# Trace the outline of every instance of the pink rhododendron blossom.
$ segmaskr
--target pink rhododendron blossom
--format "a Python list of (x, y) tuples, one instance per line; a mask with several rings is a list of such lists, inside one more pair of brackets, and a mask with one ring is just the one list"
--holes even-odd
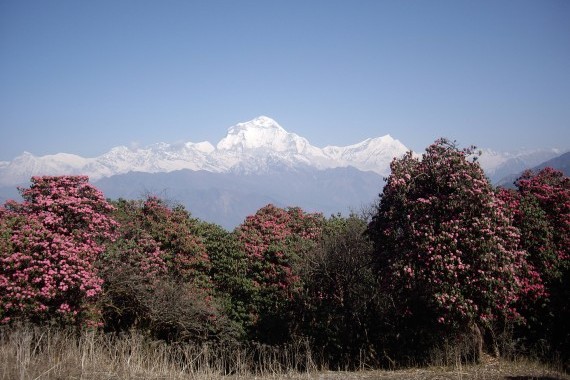
[(376, 261), (383, 284), (391, 293), (400, 295), (403, 306), (410, 300), (422, 300), (424, 307), (430, 310), (440, 324), (452, 326), (466, 326), (472, 323), (485, 323), (502, 318), (520, 320), (520, 313), (516, 306), (520, 298), (532, 293), (536, 297), (541, 295), (544, 289), (540, 278), (534, 275), (534, 268), (527, 260), (527, 253), (519, 247), (519, 230), (513, 226), (511, 215), (494, 192), (478, 163), (467, 160), (473, 149), (461, 151), (445, 140), (438, 140), (428, 148), (421, 159), (415, 158), (411, 153), (391, 163), (391, 173), (383, 190), (377, 212), (369, 227), (369, 233), (375, 242)]
[(94, 303), (101, 290), (102, 282), (93, 263), (105, 249), (105, 244), (114, 239), (117, 224), (108, 216), (113, 208), (105, 200), (102, 193), (88, 183), (88, 178), (81, 176), (62, 176), (58, 177), (33, 177), (30, 188), (19, 190), (24, 200), (21, 204), (10, 200), (0, 211), (0, 303), (5, 306), (0, 312), (0, 317), (6, 322), (17, 316), (37, 320), (43, 320), (55, 317), (75, 323), (89, 320), (94, 317)]
[(299, 258), (312, 247), (321, 232), (322, 218), (321, 214), (307, 214), (299, 208), (282, 209), (270, 204), (258, 210), (256, 214), (247, 218), (236, 230), (239, 241), (245, 251), (248, 262), (248, 277), (252, 279), (254, 284), (258, 284), (257, 289), (268, 299), (275, 299), (267, 302), (274, 304), (286, 302), (297, 296), (301, 289), (301, 283), (296, 267)]

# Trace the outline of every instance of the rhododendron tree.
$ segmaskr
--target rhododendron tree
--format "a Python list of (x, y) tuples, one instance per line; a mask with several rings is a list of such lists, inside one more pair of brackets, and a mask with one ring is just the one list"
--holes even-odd
[[(380, 202), (368, 230), (374, 242), (376, 266), (385, 291), (389, 292), (395, 299), (402, 317), (424, 324), (425, 330), (438, 334), (449, 332), (458, 338), (468, 331), (474, 332), (478, 345), (476, 356), (481, 354), (481, 327), (491, 328), (493, 322), (500, 320), (522, 321), (516, 306), (521, 297), (542, 295), (543, 288), (538, 274), (527, 261), (527, 254), (519, 248), (519, 230), (513, 226), (509, 213), (497, 197), (479, 165), (467, 158), (474, 152), (472, 148), (461, 150), (444, 138), (427, 148), (421, 159), (414, 157), (411, 152), (391, 163), (391, 173), (380, 197)], [(415, 339), (421, 342), (421, 328)]]
[(104, 292), (101, 302), (104, 323), (107, 330), (115, 331), (126, 330), (134, 327), (149, 328), (143, 325), (148, 321), (148, 300), (154, 297), (155, 288), (160, 285), (160, 279), (167, 275), (167, 267), (163, 258), (164, 254), (159, 245), (148, 232), (143, 229), (137, 221), (135, 202), (119, 201), (113, 216), (120, 224), (117, 240), (109, 245), (105, 253), (100, 256), (97, 265), (100, 269), (101, 276), (104, 280), (103, 287)]
[(205, 339), (219, 328), (224, 328), (224, 316), (220, 314), (214, 296), (212, 283), (209, 276), (210, 262), (206, 249), (200, 237), (194, 234), (194, 225), (196, 221), (180, 206), (169, 207), (165, 201), (152, 197), (139, 201), (120, 200), (116, 202), (115, 218), (120, 224), (120, 235), (116, 242), (110, 246), (99, 262), (105, 282), (105, 316), (111, 330), (123, 330), (134, 327), (142, 329), (161, 339)]
[[(546, 168), (535, 174), (531, 171), (526, 171), (515, 183), (521, 198), (536, 203), (543, 212), (546, 219), (551, 227), (552, 242), (557, 262), (552, 264), (555, 266), (567, 266), (570, 259), (570, 178), (566, 176), (561, 172), (550, 168)], [(520, 215), (518, 220), (522, 219), (522, 215)]]
[(138, 217), (142, 227), (159, 243), (160, 247), (164, 253), (163, 257), (167, 265), (170, 274), (183, 282), (191, 282), (202, 289), (209, 289), (212, 285), (208, 275), (210, 268), (210, 261), (205, 247), (200, 238), (192, 233), (192, 228), (195, 223), (183, 206), (177, 205), (173, 207), (169, 207), (166, 202), (156, 197), (150, 196), (142, 203)]
[(527, 335), (530, 340), (538, 341), (546, 339), (554, 349), (567, 354), (570, 350), (570, 341), (567, 321), (570, 317), (570, 272), (570, 179), (561, 172), (550, 168), (546, 168), (538, 172), (526, 171), (515, 182), (516, 190), (499, 189), (498, 196), (504, 200), (513, 213), (515, 223), (521, 232), (520, 246), (528, 252), (530, 261), (538, 270), (546, 288), (546, 295), (535, 303), (528, 302), (526, 314), (531, 321)]
[(251, 310), (252, 318), (257, 319), (257, 328), (260, 332), (260, 336), (265, 334), (268, 338), (279, 340), (286, 338), (288, 321), (287, 315), (294, 300), (301, 294), (302, 284), (299, 274), (300, 260), (314, 245), (321, 232), (322, 216), (318, 214), (307, 214), (299, 208), (282, 209), (270, 204), (257, 211), (255, 215), (249, 216), (236, 230), (238, 240), (246, 255), (247, 264), (247, 277), (253, 281), (254, 290), (252, 295)]
[(0, 285), (0, 319), (5, 323), (14, 318), (20, 317), (34, 321), (41, 321), (55, 318), (68, 323), (98, 323), (97, 299), (101, 291), (102, 280), (93, 264), (105, 249), (105, 244), (115, 238), (116, 223), (109, 215), (113, 208), (104, 198), (100, 191), (88, 183), (88, 178), (84, 176), (41, 177), (33, 177), (29, 188), (20, 190), (23, 199), (22, 203), (8, 202), (0, 213), (1, 220)]

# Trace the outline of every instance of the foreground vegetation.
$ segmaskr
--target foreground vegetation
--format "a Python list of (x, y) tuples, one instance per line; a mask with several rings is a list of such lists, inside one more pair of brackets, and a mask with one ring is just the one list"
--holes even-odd
[(446, 357), (444, 352), (433, 353), (435, 362), (429, 367), (394, 370), (373, 370), (363, 365), (349, 372), (342, 370), (332, 371), (320, 365), (304, 342), (278, 347), (260, 345), (221, 345), (212, 343), (175, 345), (149, 339), (136, 332), (116, 336), (93, 331), (78, 334), (74, 331), (42, 327), (18, 327), (0, 330), (0, 379), (13, 380), (43, 379), (47, 380), (64, 379), (229, 379), (357, 379), (443, 379), (510, 380), (516, 379), (561, 380), (570, 378), (555, 366), (541, 364), (524, 359), (494, 360), (479, 364), (465, 363), (452, 355)]
[(397, 369), (425, 365), (461, 366), (465, 364), (524, 357), (560, 364), (567, 371), (570, 351), (570, 179), (551, 169), (522, 175), (515, 190), (493, 189), (478, 164), (472, 148), (462, 150), (444, 139), (427, 148), (421, 160), (409, 154), (392, 162), (391, 173), (376, 205), (367, 215), (333, 216), (327, 218), (298, 209), (266, 205), (231, 232), (192, 217), (183, 207), (151, 196), (142, 200), (108, 200), (82, 176), (34, 177), (29, 188), (21, 189), (23, 202), (10, 201), (0, 208), (0, 319), (2, 346), (10, 378), (18, 368), (41, 378), (61, 370), (69, 376), (136, 377), (139, 369), (151, 377), (178, 374), (265, 376), (278, 373), (383, 368)]

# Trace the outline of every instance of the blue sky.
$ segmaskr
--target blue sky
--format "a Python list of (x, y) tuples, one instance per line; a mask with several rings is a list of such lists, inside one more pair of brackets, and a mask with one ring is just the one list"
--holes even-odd
[(442, 135), (456, 140), (461, 144), (504, 150), (570, 146), (570, 0), (399, 1), (270, 0), (156, 1), (135, 0), (59, 1), (0, 0), (0, 160), (9, 160), (26, 150), (37, 155), (64, 152), (96, 157), (117, 145), (146, 145), (157, 142), (209, 141), (215, 144), (231, 125), (262, 115), (273, 117), (287, 130), (308, 138), (314, 146), (346, 145), (389, 133), (413, 150), (421, 150)]

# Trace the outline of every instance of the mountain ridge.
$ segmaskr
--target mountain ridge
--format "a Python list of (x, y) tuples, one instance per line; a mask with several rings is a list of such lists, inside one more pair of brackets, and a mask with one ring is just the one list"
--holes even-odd
[(261, 173), (243, 173), (237, 172), (217, 173), (205, 171), (179, 170), (166, 173), (152, 173), (132, 172), (101, 179), (94, 184), (109, 198), (140, 199), (149, 194), (157, 195), (167, 200), (182, 204), (194, 217), (218, 224), (230, 230), (242, 223), (245, 218), (269, 203), (281, 207), (298, 206), (309, 212), (320, 212), (327, 216), (338, 213), (347, 214), (369, 206), (381, 190), (383, 183), (382, 177), (374, 172), (366, 172), (350, 167), (341, 167), (321, 170), (309, 167), (286, 168), (282, 167), (273, 167), (268, 171)]
[[(562, 172), (566, 176), (570, 176), (570, 151), (562, 154), (541, 163), (540, 164), (530, 168), (524, 168), (529, 169), (534, 172), (537, 172), (548, 167), (554, 168), (554, 169)], [(517, 173), (512, 173), (502, 178), (497, 184), (500, 186), (508, 188), (515, 188), (514, 182), (523, 174), (524, 170)]]
[(550, 149), (539, 149), (523, 150), (512, 152), (499, 152), (489, 149), (482, 149), (478, 161), (493, 184), (498, 184), (506, 177), (536, 166), (553, 158), (561, 154), (564, 150), (552, 148)]
[[(114, 147), (98, 157), (87, 158), (72, 154), (60, 153), (37, 157), (27, 151), (11, 161), (0, 162), (0, 202), (18, 198), (17, 185), (26, 185), (32, 175), (88, 175), (92, 183), (111, 199), (121, 198), (132, 199), (154, 194), (184, 205), (196, 217), (231, 229), (269, 202), (281, 207), (298, 206), (308, 211), (319, 211), (326, 215), (352, 212), (356, 208), (369, 207), (381, 192), (391, 161), (410, 150), (389, 134), (345, 146), (328, 146), (321, 148), (314, 146), (306, 139), (294, 133), (288, 132), (273, 119), (262, 116), (248, 122), (240, 123), (228, 128), (226, 136), (215, 145), (209, 142), (156, 143), (142, 148)], [(511, 153), (483, 149), (477, 160), (493, 183), (504, 177), (503, 173), (516, 173), (551, 159), (559, 154), (556, 149), (527, 151)]]
[(408, 151), (407, 147), (389, 135), (367, 139), (362, 142), (343, 147), (329, 146), (322, 148), (314, 146), (306, 139), (294, 133), (288, 132), (274, 120), (266, 116), (260, 116), (255, 119), (237, 124), (228, 128), (227, 135), (215, 145), (207, 141), (195, 143), (190, 141), (180, 144), (157, 143), (143, 148), (114, 147), (100, 156), (89, 158), (63, 153), (37, 157), (30, 153), (26, 152), (11, 161), (0, 162), (0, 185), (5, 186), (21, 184), (36, 175), (86, 174), (94, 181), (104, 178), (133, 171), (152, 173), (167, 172), (184, 169), (201, 170), (218, 173), (234, 171), (239, 172), (257, 172), (266, 170), (274, 163), (278, 162), (288, 166), (309, 166), (320, 170), (331, 168), (352, 166), (360, 170), (371, 171), (384, 176), (388, 174), (390, 161)]
[[(131, 148), (124, 146), (116, 146), (100, 156), (88, 158), (73, 154), (59, 153), (36, 157), (31, 153), (25, 152), (11, 161), (0, 161), (0, 186), (13, 186), (26, 184), (33, 175), (87, 175), (93, 181), (131, 172), (162, 173), (185, 169), (197, 171), (202, 170), (215, 173), (257, 173), (270, 170), (275, 165), (288, 168), (309, 167), (320, 170), (343, 167), (353, 167), (362, 171), (371, 171), (384, 177), (389, 176), (389, 165), (394, 157), (399, 157), (410, 149), (389, 134), (379, 137), (369, 138), (351, 145), (341, 146), (332, 145), (321, 148), (314, 146), (305, 138), (287, 131), (274, 120), (266, 116), (260, 116), (249, 121), (238, 123), (228, 128), (226, 135), (215, 145), (209, 142), (157, 143), (143, 147)], [(537, 165), (559, 155), (562, 151), (555, 149), (539, 149), (514, 152), (499, 152), (483, 148), (478, 161), (493, 184), (497, 184), (506, 177)]]

